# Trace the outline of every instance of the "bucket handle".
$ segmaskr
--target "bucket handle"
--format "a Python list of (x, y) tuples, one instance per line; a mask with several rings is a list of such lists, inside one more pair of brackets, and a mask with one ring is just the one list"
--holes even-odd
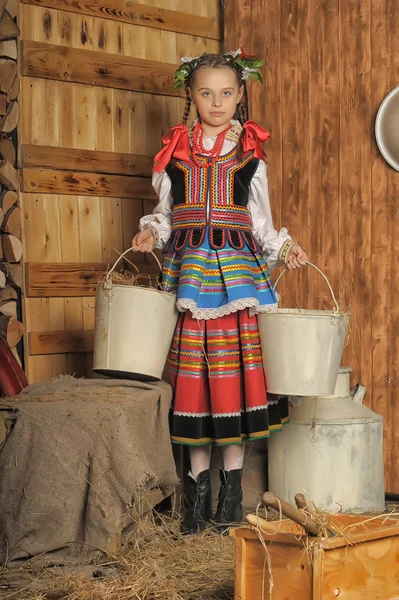
[[(129, 248), (121, 254), (116, 261), (113, 266), (107, 274), (106, 279), (107, 281), (114, 270), (119, 262), (128, 252), (133, 251), (134, 253), (134, 248)], [(153, 251), (150, 252), (155, 259), (159, 267), (160, 271), (162, 271), (162, 266), (159, 260), (155, 254)]]
[[(335, 304), (335, 311), (340, 312), (339, 306), (334, 294), (332, 287), (327, 277), (326, 276), (318, 267), (311, 263), (307, 261), (305, 261), (307, 265), (311, 266), (312, 267), (318, 271), (322, 276), (326, 282), (328, 286), (333, 300)], [(280, 274), (274, 284), (273, 289), (275, 291), (278, 283), (280, 279), (288, 269), (284, 269)]]

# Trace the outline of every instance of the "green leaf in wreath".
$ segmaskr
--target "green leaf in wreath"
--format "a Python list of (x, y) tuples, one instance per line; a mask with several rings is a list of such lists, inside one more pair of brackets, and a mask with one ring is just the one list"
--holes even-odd
[(259, 68), (263, 66), (264, 64), (264, 60), (262, 59), (256, 59), (251, 66), (251, 68)]
[(261, 81), (262, 83), (262, 78), (260, 73), (258, 72), (250, 72), (249, 75), (250, 79), (251, 79), (255, 81)]

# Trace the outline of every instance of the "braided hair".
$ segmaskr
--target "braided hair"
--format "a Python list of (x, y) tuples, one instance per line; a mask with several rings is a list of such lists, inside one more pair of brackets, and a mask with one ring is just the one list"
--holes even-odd
[(186, 100), (182, 121), (183, 124), (186, 125), (190, 114), (192, 101), (189, 92), (188, 88), (186, 88)]
[(242, 125), (248, 121), (249, 119), (248, 99), (246, 82), (244, 80), (242, 83), (244, 90), (242, 98), (237, 108), (237, 117), (241, 124)]
[(186, 126), (190, 114), (192, 102), (189, 92), (189, 88), (192, 86), (196, 73), (202, 68), (210, 67), (211, 68), (229, 68), (235, 73), (239, 87), (244, 86), (244, 93), (242, 99), (237, 106), (236, 112), (234, 116), (242, 125), (249, 119), (249, 115), (247, 97), (246, 82), (241, 79), (240, 72), (236, 69), (231, 61), (221, 54), (204, 54), (199, 60), (186, 82), (186, 102), (182, 119), (182, 123)]

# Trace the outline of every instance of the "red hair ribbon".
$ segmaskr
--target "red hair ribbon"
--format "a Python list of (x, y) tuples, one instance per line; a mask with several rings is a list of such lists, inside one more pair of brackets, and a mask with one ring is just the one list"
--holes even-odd
[(264, 158), (264, 154), (261, 143), (268, 141), (271, 135), (268, 132), (253, 121), (250, 120), (243, 124), (244, 134), (242, 143), (244, 152), (253, 151), (256, 158), (262, 159)]
[(181, 124), (170, 129), (163, 138), (162, 141), (164, 145), (160, 152), (156, 155), (154, 160), (155, 162), (154, 170), (159, 173), (168, 165), (172, 158), (172, 157), (183, 160), (188, 161), (190, 157), (190, 142), (188, 134), (188, 129), (186, 125)]

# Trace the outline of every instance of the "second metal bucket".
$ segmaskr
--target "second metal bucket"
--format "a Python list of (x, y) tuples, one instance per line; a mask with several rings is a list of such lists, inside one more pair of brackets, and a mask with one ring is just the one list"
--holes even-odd
[[(258, 315), (259, 328), (267, 389), (271, 393), (282, 395), (303, 396), (316, 396), (333, 395), (349, 322), (349, 313), (345, 313), (340, 310), (329, 281), (319, 269), (310, 263), (307, 263), (322, 274), (328, 285), (336, 307), (332, 310), (280, 309), (275, 313), (263, 313)], [(280, 278), (284, 271), (276, 281), (275, 288)]]

